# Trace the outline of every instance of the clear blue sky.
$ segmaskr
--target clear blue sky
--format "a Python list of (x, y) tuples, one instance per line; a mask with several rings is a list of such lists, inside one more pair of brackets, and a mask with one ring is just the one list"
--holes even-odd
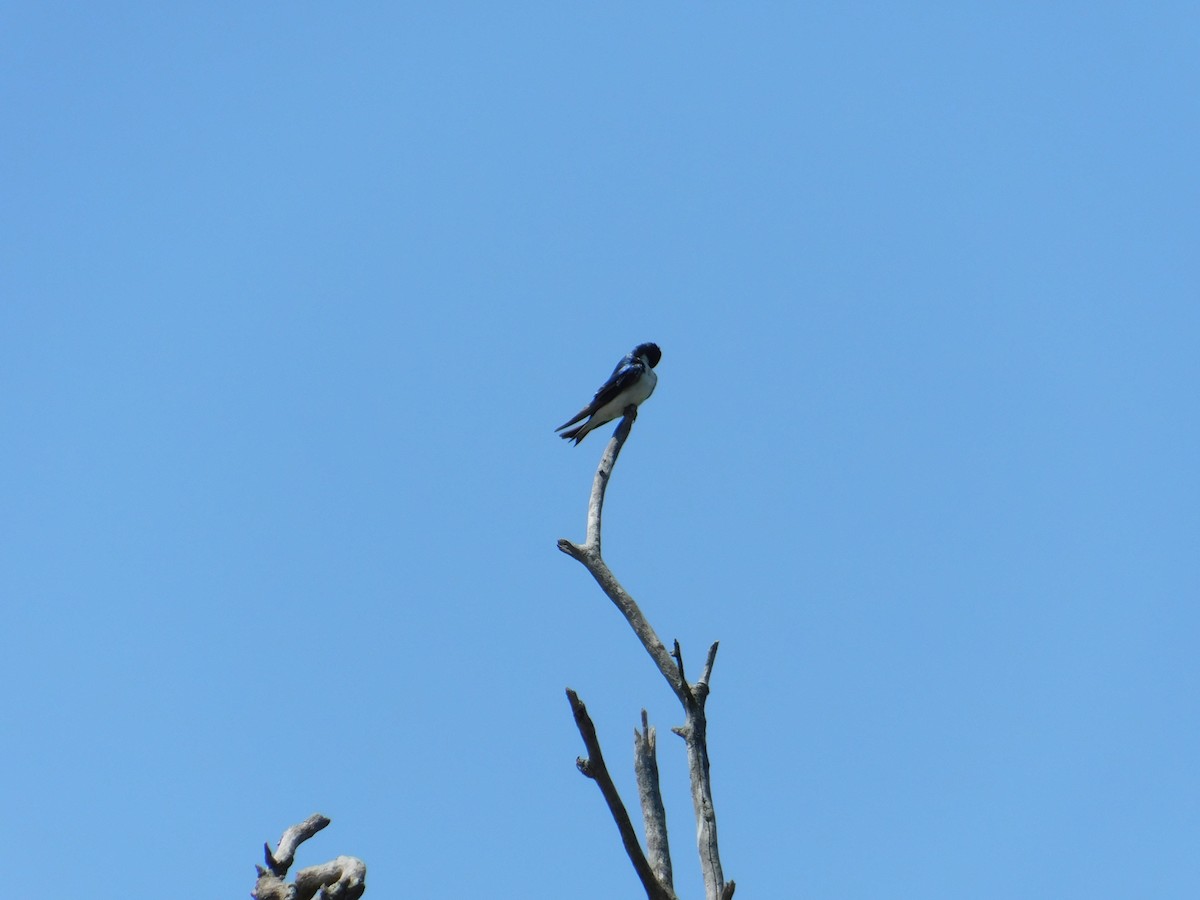
[(334, 825), (302, 850), (301, 865), (351, 853), (369, 864), (369, 897), (628, 898), (641, 893), (596, 789), (573, 768), (581, 746), (562, 691), (569, 684), (588, 702), (629, 803), (631, 732), (644, 705), (657, 726), (680, 893), (699, 896), (676, 702), (615, 611), (555, 540), (582, 537), (587, 488), (609, 428), (571, 449), (553, 435), (636, 342), (661, 344), (660, 385), (638, 422), (609, 490), (605, 555), (665, 639), (680, 638), (696, 672), (709, 641), (722, 641), (709, 705), (714, 784), (725, 868), (745, 898), (1192, 898), (1200, 895), (1200, 419), (1200, 14), (1194, 4), (547, 3), (9, 3), (0, 8), (0, 509), (3, 850), (7, 894), (63, 897), (246, 896), (262, 842), (317, 810)]

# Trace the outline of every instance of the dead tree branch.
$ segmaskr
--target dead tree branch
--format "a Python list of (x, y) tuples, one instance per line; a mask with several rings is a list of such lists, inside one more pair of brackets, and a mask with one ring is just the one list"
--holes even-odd
[(635, 830), (604, 761), (602, 752), (594, 726), (585, 706), (574, 691), (567, 689), (567, 695), (577, 727), (583, 740), (589, 756), (578, 758), (576, 764), (582, 774), (596, 782), (618, 827), (624, 847), (647, 893), (648, 900), (676, 900), (674, 893), (658, 881), (641, 847)]
[[(732, 896), (733, 882), (726, 883), (720, 863), (706, 736), (705, 704), (718, 645), (714, 643), (709, 650), (701, 679), (693, 685), (686, 681), (681, 650), (676, 640), (673, 653), (668, 651), (634, 600), (618, 581), (601, 556), (601, 529), (604, 497), (615, 463), (637, 417), (636, 407), (630, 406), (624, 412), (624, 416), (602, 456), (594, 478), (589, 502), (585, 543), (580, 544), (564, 539), (558, 540), (558, 548), (582, 564), (622, 614), (682, 705), (685, 716), (684, 725), (671, 729), (685, 740), (697, 828), (697, 841), (706, 890), (706, 900), (719, 900)], [(669, 853), (666, 871), (668, 878), (659, 884), (669, 890)], [(648, 821), (648, 844), (651, 826)]]
[(304, 822), (292, 826), (285, 830), (274, 853), (268, 844), (263, 844), (267, 867), (256, 866), (258, 878), (251, 897), (257, 900), (358, 900), (365, 891), (366, 865), (355, 857), (342, 856), (321, 865), (308, 867), (299, 871), (293, 884), (287, 884), (284, 879), (293, 862), (299, 845), (330, 824), (330, 819), (317, 813)]
[(296, 900), (358, 900), (365, 891), (366, 868), (364, 863), (356, 858), (345, 856), (340, 856), (329, 862), (300, 870), (295, 877)]
[(314, 814), (307, 821), (288, 827), (281, 837), (275, 852), (271, 851), (269, 844), (264, 843), (264, 850), (267, 864), (272, 873), (280, 877), (285, 876), (294, 861), (295, 853), (300, 844), (312, 837), (331, 823), (330, 819), (320, 814)]
[(669, 889), (673, 889), (673, 878), (664, 805), (662, 800), (656, 754), (656, 738), (655, 729), (649, 725), (647, 711), (642, 709), (642, 730), (634, 729), (634, 765), (646, 836), (647, 856), (658, 882)]
[(605, 593), (621, 612), (663, 675), (682, 701), (685, 685), (666, 648), (658, 637), (633, 599), (617, 580), (601, 556), (601, 526), (604, 497), (615, 463), (637, 417), (636, 407), (631, 406), (626, 409), (622, 420), (605, 450), (595, 475), (588, 510), (586, 540), (582, 545), (560, 538), (557, 544), (560, 550), (583, 564)]

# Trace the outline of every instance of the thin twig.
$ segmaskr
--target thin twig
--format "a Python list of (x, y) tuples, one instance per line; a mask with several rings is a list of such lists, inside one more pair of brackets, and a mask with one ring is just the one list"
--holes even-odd
[(678, 640), (674, 639), (673, 646), (672, 655), (675, 661), (679, 674), (680, 678), (686, 685), (686, 678), (680, 645)]
[(698, 704), (703, 707), (709, 693), (709, 683), (718, 648), (719, 642), (714, 642), (709, 648), (701, 678), (692, 686), (692, 692)]
[(679, 676), (679, 680), (683, 694), (680, 698), (684, 706), (685, 710), (691, 708), (696, 702), (691, 688), (687, 682), (681, 648), (678, 640), (673, 640), (673, 650), (672, 654)]

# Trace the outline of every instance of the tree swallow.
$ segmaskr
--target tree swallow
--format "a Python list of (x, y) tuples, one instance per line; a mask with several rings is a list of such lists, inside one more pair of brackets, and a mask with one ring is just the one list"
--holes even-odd
[(661, 350), (655, 343), (643, 343), (636, 347), (619, 362), (606, 382), (596, 393), (592, 401), (574, 417), (555, 430), (562, 431), (586, 418), (586, 422), (576, 428), (562, 433), (560, 437), (571, 440), (578, 445), (589, 432), (620, 416), (629, 405), (639, 405), (651, 396), (657, 383), (657, 376), (653, 369), (661, 359)]

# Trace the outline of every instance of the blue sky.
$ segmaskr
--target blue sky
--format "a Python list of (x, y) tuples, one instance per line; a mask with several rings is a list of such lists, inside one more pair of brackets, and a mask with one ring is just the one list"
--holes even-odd
[(71, 896), (246, 896), (261, 843), (317, 810), (334, 824), (301, 851), (299, 865), (353, 853), (369, 864), (368, 896), (617, 898), (640, 892), (597, 791), (573, 767), (581, 747), (562, 690), (571, 685), (588, 704), (629, 804), (632, 730), (644, 705), (657, 727), (679, 892), (700, 896), (677, 710), (667, 686), (583, 569), (554, 549), (557, 537), (582, 539), (587, 491), (608, 428), (572, 449), (553, 436), (632, 345), (651, 339), (663, 347), (659, 387), (637, 424), (608, 491), (605, 556), (665, 639), (680, 638), (695, 673), (710, 640), (721, 640), (709, 708), (714, 787), (725, 870), (743, 897), (1193, 898), (1200, 889), (1198, 476), (1200, 339), (1200, 16), (1192, 4), (661, 4), (7, 4), (0, 8), (0, 193), (0, 564), (4, 846), (10, 894)]

